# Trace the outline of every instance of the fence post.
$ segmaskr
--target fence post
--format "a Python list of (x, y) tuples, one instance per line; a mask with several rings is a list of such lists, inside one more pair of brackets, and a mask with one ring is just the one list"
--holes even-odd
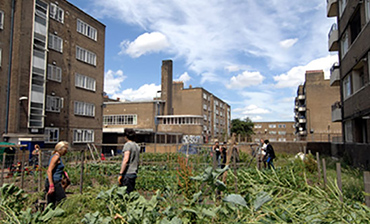
[(84, 155), (85, 157), (84, 152), (85, 152), (83, 148), (81, 151), (81, 166), (80, 181), (80, 194), (82, 194), (83, 184), (83, 180), (84, 164)]
[(1, 187), (3, 185), (4, 181), (4, 176), (5, 164), (6, 154), (4, 151), (3, 155), (2, 166), (1, 181)]
[[(368, 171), (364, 171), (364, 180), (365, 188), (364, 186), (365, 193), (370, 194), (370, 172)], [(365, 196), (365, 201), (367, 206), (370, 207), (370, 196)]]
[(343, 201), (342, 190), (342, 186), (341, 171), (341, 165), (340, 163), (336, 163), (337, 179), (337, 184), (340, 191), (339, 196), (342, 203)]
[(326, 168), (326, 162), (324, 158), (322, 160), (323, 166), (323, 170), (324, 184), (324, 188), (326, 188), (327, 181)]
[(41, 192), (42, 190), (42, 166), (43, 168), (42, 163), (42, 156), (43, 154), (41, 149), (39, 150), (38, 159), (38, 175), (39, 173), (38, 178), (38, 191)]
[(24, 185), (24, 169), (25, 165), (24, 167), (25, 157), (25, 151), (23, 148), (22, 152), (22, 156), (21, 171), (21, 189), (23, 189)]
[(320, 183), (321, 179), (321, 172), (320, 161), (319, 152), (316, 152), (316, 156), (318, 171), (318, 180)]
[(237, 156), (236, 158), (237, 154), (236, 151), (232, 149), (233, 163), (234, 168), (235, 184), (235, 193), (239, 192), (238, 191), (237, 182), (237, 166), (236, 162)]

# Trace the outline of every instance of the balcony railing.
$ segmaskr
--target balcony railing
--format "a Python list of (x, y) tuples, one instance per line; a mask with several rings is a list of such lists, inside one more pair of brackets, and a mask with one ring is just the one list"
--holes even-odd
[(338, 0), (327, 0), (327, 17), (333, 17), (337, 16), (337, 15), (338, 9), (337, 11), (338, 5)]
[(306, 107), (304, 104), (303, 106), (299, 106), (298, 109), (298, 111), (303, 112), (301, 111), (306, 111)]
[(306, 96), (302, 94), (300, 95), (298, 95), (298, 100), (305, 100)]
[(339, 86), (340, 82), (340, 72), (339, 65), (336, 61), (336, 63), (334, 63), (330, 70), (330, 86)]
[(328, 45), (329, 51), (337, 51), (339, 50), (338, 39), (339, 38), (337, 25), (335, 22), (331, 27), (330, 31), (328, 35)]
[(332, 122), (340, 122), (342, 120), (342, 116), (341, 107), (342, 107), (340, 102), (335, 102), (332, 106)]

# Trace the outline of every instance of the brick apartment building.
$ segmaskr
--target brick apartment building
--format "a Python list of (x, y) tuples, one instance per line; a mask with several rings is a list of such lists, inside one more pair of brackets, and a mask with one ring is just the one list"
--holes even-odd
[(328, 47), (330, 51), (339, 53), (339, 64), (333, 65), (331, 77), (331, 82), (332, 86), (339, 86), (340, 90), (340, 101), (333, 106), (333, 120), (341, 121), (343, 130), (343, 141), (346, 143), (370, 143), (370, 137), (370, 71), (370, 0), (327, 0), (327, 17), (336, 17), (337, 21), (332, 27), (329, 33)]
[(327, 81), (324, 77), (324, 72), (321, 70), (314, 70), (305, 72), (305, 83), (297, 88), (297, 95), (295, 99), (295, 124), (297, 140), (304, 141), (337, 142), (341, 140), (341, 127), (340, 123), (332, 121), (332, 104), (340, 99), (339, 87), (331, 87), (329, 78)]
[(43, 0), (23, 1), (7, 0), (0, 2), (0, 119), (1, 136), (5, 140), (15, 143), (28, 143), (30, 148), (35, 142), (45, 144), (44, 147), (52, 147), (60, 140), (65, 140), (72, 143), (72, 148), (83, 147), (82, 143), (93, 142), (102, 142), (102, 117), (104, 70), (105, 24), (104, 25), (65, 0), (57, 1)]
[(271, 142), (287, 142), (296, 141), (295, 130), (295, 122), (291, 121), (273, 121), (269, 122), (253, 122), (254, 125), (253, 130), (255, 134), (252, 135), (251, 138), (253, 142), (259, 143), (261, 138), (263, 139), (267, 139)]
[(189, 86), (189, 88), (184, 88), (184, 83), (180, 81), (173, 81), (172, 60), (166, 60), (162, 62), (161, 88), (160, 95), (153, 98), (153, 101), (139, 102), (124, 102), (117, 100), (106, 100), (104, 110), (104, 143), (122, 143), (122, 134), (125, 128), (134, 128), (138, 134), (138, 142), (177, 143), (185, 142), (190, 143), (203, 143), (215, 138), (223, 139), (230, 135), (230, 121), (231, 115), (230, 106), (222, 100), (206, 90), (202, 88)]

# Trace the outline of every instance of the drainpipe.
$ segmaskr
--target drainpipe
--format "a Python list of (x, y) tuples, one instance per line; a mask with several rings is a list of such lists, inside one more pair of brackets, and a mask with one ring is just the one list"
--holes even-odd
[(6, 109), (6, 115), (5, 130), (5, 134), (9, 133), (8, 132), (8, 127), (9, 117), (8, 119), (9, 114), (9, 110), (10, 92), (10, 82), (11, 76), (12, 58), (12, 54), (13, 40), (13, 36), (14, 22), (15, 0), (12, 0), (11, 20), (10, 39), (9, 59), (8, 74), (7, 90)]

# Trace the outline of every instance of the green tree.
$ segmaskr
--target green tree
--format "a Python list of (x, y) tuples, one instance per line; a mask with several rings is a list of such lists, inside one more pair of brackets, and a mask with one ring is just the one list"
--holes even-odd
[(243, 120), (239, 119), (233, 119), (231, 122), (231, 133), (236, 133), (237, 137), (240, 133), (240, 137), (250, 139), (252, 134), (254, 134), (253, 127), (254, 125), (251, 119), (247, 117)]

